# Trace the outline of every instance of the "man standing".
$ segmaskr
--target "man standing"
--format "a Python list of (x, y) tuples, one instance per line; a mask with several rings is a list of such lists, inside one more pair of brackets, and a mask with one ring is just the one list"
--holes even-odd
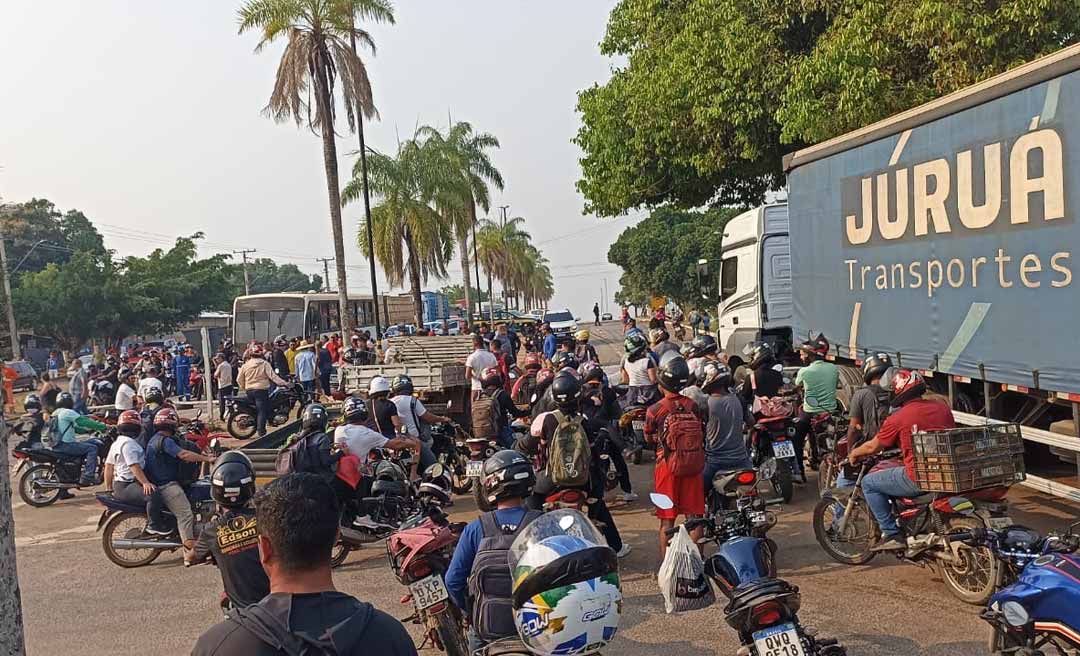
[(482, 391), (483, 387), (481, 380), (482, 373), (489, 367), (498, 367), (499, 363), (494, 354), (484, 348), (484, 340), (482, 336), (478, 334), (473, 336), (472, 341), (474, 351), (467, 358), (465, 364), (467, 373), (471, 382), (471, 390), (474, 398)]
[(190, 400), (190, 377), (191, 361), (186, 349), (182, 344), (177, 350), (177, 353), (173, 360), (173, 366), (175, 378), (176, 393), (180, 401), (186, 401)]
[(226, 398), (235, 394), (234, 378), (232, 365), (227, 360), (224, 353), (219, 353), (214, 356), (215, 369), (214, 370), (214, 378), (217, 384), (219, 411), (219, 416), (223, 422), (226, 405)]
[(82, 360), (76, 357), (72, 361), (71, 369), (68, 371), (69, 381), (69, 391), (73, 400), (73, 409), (80, 414), (88, 414), (87, 409), (87, 401), (89, 394), (89, 377), (83, 365)]
[(285, 356), (290, 373), (296, 374), (295, 364), (295, 360), (297, 353), (297, 349), (300, 343), (299, 338), (294, 337), (288, 342), (288, 347), (285, 351)]
[(331, 375), (333, 371), (333, 366), (334, 358), (328, 346), (334, 344), (333, 340), (320, 339), (318, 345), (316, 357), (317, 357), (317, 368), (319, 381), (322, 392), (328, 399), (332, 396), (331, 383)]
[(594, 325), (598, 326), (602, 324), (600, 324), (600, 311), (598, 303), (594, 303), (593, 313), (594, 315)]
[(545, 359), (550, 361), (553, 357), (558, 348), (558, 343), (549, 323), (545, 322), (541, 327), (541, 331), (543, 335), (543, 344), (542, 348)]
[(334, 490), (321, 476), (299, 473), (279, 477), (255, 496), (259, 558), (270, 581), (270, 594), (253, 606), (233, 611), (226, 620), (212, 627), (199, 638), (192, 651), (193, 656), (267, 656), (285, 653), (302, 653), (311, 648), (322, 653), (334, 653), (340, 656), (417, 656), (415, 645), (401, 623), (369, 604), (337, 591), (333, 582), (330, 564), (331, 551), (337, 539), (340, 509)]
[(313, 399), (315, 395), (315, 384), (317, 363), (313, 345), (305, 339), (297, 349), (297, 354), (295, 360), (295, 370), (297, 379), (301, 384), (308, 395)]

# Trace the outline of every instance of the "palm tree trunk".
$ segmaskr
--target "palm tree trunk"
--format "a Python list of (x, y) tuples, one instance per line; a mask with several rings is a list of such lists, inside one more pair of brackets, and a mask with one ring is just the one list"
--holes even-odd
[(415, 324), (418, 329), (423, 327), (423, 308), (421, 292), (421, 284), (419, 259), (416, 253), (410, 233), (407, 230), (404, 238), (408, 252), (410, 286), (410, 290), (413, 297), (414, 306)]
[(494, 313), (492, 285), (492, 272), (488, 268), (487, 273), (489, 312), (489, 319), (492, 324), (491, 328), (494, 328)]
[(330, 121), (330, 106), (331, 100), (325, 70), (318, 69), (315, 76), (317, 108), (323, 145), (324, 164), (326, 175), (334, 247), (340, 319), (340, 327), (344, 343), (349, 344), (348, 332), (354, 329), (353, 318), (348, 310), (348, 295), (343, 240), (340, 190), (334, 131)]
[(473, 313), (473, 297), (470, 283), (469, 262), (467, 239), (466, 233), (462, 232), (458, 234), (458, 249), (460, 254), (463, 277), (463, 284), (465, 300), (467, 323), (471, 324)]

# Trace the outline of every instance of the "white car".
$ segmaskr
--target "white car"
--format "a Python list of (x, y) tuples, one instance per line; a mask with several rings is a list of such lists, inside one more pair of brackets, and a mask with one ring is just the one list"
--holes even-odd
[[(452, 319), (447, 322), (448, 335), (452, 336), (461, 335), (461, 323), (456, 319)], [(442, 335), (443, 321), (439, 320), (431, 321), (424, 324), (425, 328), (429, 329), (433, 334)]]
[(528, 312), (528, 315), (534, 318), (538, 321), (542, 321), (546, 310), (540, 309), (533, 309)]
[(543, 322), (549, 324), (556, 337), (566, 337), (571, 336), (577, 331), (578, 327), (577, 323), (572, 313), (568, 310), (553, 312), (546, 312), (543, 317)]

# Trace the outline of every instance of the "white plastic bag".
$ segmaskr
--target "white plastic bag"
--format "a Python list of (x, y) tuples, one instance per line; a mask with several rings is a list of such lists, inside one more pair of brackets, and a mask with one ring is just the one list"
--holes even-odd
[(667, 613), (683, 612), (705, 608), (715, 603), (715, 594), (708, 579), (705, 575), (703, 559), (696, 545), (683, 525), (669, 544), (665, 557), (658, 574), (658, 583), (664, 599)]

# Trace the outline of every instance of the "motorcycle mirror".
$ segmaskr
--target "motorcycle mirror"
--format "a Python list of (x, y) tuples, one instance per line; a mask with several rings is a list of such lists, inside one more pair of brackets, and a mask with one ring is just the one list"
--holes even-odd
[(447, 401), (447, 406), (446, 406), (448, 410), (452, 408), (454, 404), (452, 399)]
[(211, 449), (215, 449), (219, 448), (220, 443), (218, 438), (214, 438), (210, 441), (209, 445)]
[(567, 515), (562, 517), (559, 521), (560, 528), (567, 532), (575, 522), (575, 518), (571, 515)]
[(650, 500), (654, 506), (662, 510), (669, 510), (675, 507), (672, 500), (666, 495), (658, 493), (650, 493)]

